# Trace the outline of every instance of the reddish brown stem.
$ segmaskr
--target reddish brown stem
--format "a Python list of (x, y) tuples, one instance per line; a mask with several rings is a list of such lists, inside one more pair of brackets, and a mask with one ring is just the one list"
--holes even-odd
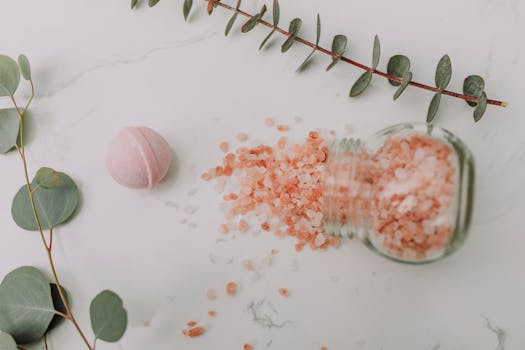
[[(353, 60), (344, 56), (339, 56), (335, 53), (329, 50), (300, 37), (296, 37), (295, 41), (299, 42), (316, 50), (334, 58), (340, 57), (341, 61), (345, 62), (366, 71), (369, 71), (385, 78), (399, 82), (402, 82), (402, 78), (397, 77), (370, 67)], [(467, 101), (478, 102), (479, 98), (473, 96), (469, 96), (447, 90), (441, 90), (442, 94), (458, 98)], [(215, 6), (217, 6), (236, 12), (241, 15), (248, 18), (252, 18), (255, 16), (234, 7), (216, 0), (214, 0)], [(289, 37), (292, 35), (285, 30), (261, 19), (257, 22), (284, 35)], [(411, 85), (423, 89), (435, 92), (441, 91), (438, 88), (410, 80), (409, 85)], [(498, 106), (505, 107), (509, 104), (502, 101), (489, 99), (486, 103)]]

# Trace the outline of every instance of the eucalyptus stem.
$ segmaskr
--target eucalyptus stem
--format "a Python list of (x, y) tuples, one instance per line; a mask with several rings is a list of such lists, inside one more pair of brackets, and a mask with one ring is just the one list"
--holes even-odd
[[(218, 6), (231, 11), (248, 18), (253, 19), (257, 16), (257, 22), (269, 28), (273, 31), (278, 32), (285, 36), (289, 37), (293, 36), (295, 41), (310, 47), (315, 51), (318, 51), (327, 55), (335, 59), (339, 58), (343, 62), (350, 64), (361, 69), (391, 80), (402, 83), (404, 78), (391, 75), (385, 72), (378, 70), (336, 53), (293, 34), (275, 25), (264, 20), (258, 16), (247, 13), (237, 8), (224, 3), (219, 0), (203, 0), (207, 2), (213, 1), (214, 6)], [(471, 102), (479, 102), (481, 97), (469, 96), (451, 91), (442, 89), (413, 81), (409, 81), (408, 84), (422, 89), (439, 93)], [(487, 99), (487, 104), (505, 107), (509, 104), (503, 101)]]
[(31, 96), (25, 106), (23, 111), (20, 110), (13, 95), (10, 96), (18, 115), (20, 123), (20, 128), (19, 132), (20, 136), (20, 145), (16, 144), (15, 146), (19, 154), (23, 164), (24, 175), (27, 189), (34, 218), (38, 228), (42, 242), (44, 245), (53, 277), (55, 283), (61, 300), (66, 310), (65, 314), (57, 311), (54, 313), (71, 321), (83, 340), (89, 350), (94, 350), (81, 329), (72, 312), (57, 273), (51, 251), (52, 237), (52, 229), (50, 232), (50, 245), (48, 246), (36, 208), (33, 192), (29, 176), (27, 161), (25, 154), (24, 133), (24, 117), (35, 95), (34, 83), (30, 79), (31, 89)]

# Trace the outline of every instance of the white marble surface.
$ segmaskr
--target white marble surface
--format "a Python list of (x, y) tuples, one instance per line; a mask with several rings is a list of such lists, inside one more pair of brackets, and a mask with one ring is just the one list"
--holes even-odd
[[(438, 263), (410, 267), (381, 259), (353, 240), (336, 251), (294, 253), (292, 240), (263, 235), (218, 242), (219, 197), (210, 184), (201, 183), (198, 175), (221, 157), (217, 144), (241, 131), (268, 142), (277, 136), (262, 124), (268, 115), (291, 125), (296, 115), (304, 121), (292, 127), (291, 137), (301, 138), (307, 131), (318, 127), (339, 129), (350, 123), (361, 137), (396, 122), (423, 120), (431, 94), (410, 88), (397, 103), (391, 101), (392, 88), (378, 77), (360, 99), (347, 99), (348, 90), (360, 72), (342, 63), (328, 73), (323, 72), (328, 58), (318, 55), (309, 70), (299, 75), (293, 73), (309, 50), (298, 45), (283, 56), (275, 40), (270, 50), (256, 51), (267, 30), (260, 28), (241, 36), (238, 24), (226, 40), (222, 34), (230, 13), (218, 8), (211, 18), (198, 0), (189, 23), (182, 21), (181, 1), (162, 0), (156, 8), (130, 11), (128, 1), (87, 0), (17, 1), (0, 0), (1, 53), (15, 56), (24, 51), (32, 61), (37, 97), (32, 111), (34, 120), (28, 152), (31, 172), (44, 165), (70, 173), (82, 191), (82, 207), (72, 222), (56, 230), (55, 252), (59, 273), (74, 299), (74, 311), (89, 335), (88, 300), (107, 287), (123, 295), (131, 324), (120, 344), (99, 344), (98, 349), (239, 349), (248, 341), (258, 349), (359, 349), (441, 349), (522, 349), (525, 345), (525, 276), (525, 241), (523, 234), (525, 159), (525, 109), (523, 105), (525, 68), (525, 2), (520, 0), (364, 1), (288, 0), (281, 3), (283, 23), (297, 15), (305, 20), (304, 36), (313, 37), (315, 14), (320, 12), (323, 23), (323, 45), (328, 46), (334, 33), (349, 35), (351, 56), (368, 63), (374, 33), (381, 37), (384, 68), (388, 57), (399, 52), (410, 56), (417, 81), (432, 82), (434, 66), (444, 52), (451, 56), (455, 74), (450, 87), (459, 91), (464, 76), (477, 72), (485, 77), (489, 96), (510, 101), (508, 109), (489, 107), (486, 117), (475, 126), (469, 108), (461, 101), (444, 97), (437, 123), (459, 135), (470, 147), (477, 158), (477, 195), (471, 237), (458, 253)], [(151, 192), (128, 190), (115, 185), (104, 168), (104, 154), (109, 141), (119, 128), (129, 125), (146, 125), (158, 129), (175, 149), (178, 164), (163, 184)], [(22, 182), (22, 169), (15, 153), (0, 157), (0, 276), (21, 265), (34, 265), (49, 271), (39, 238), (16, 227), (10, 216), (11, 199)], [(51, 349), (83, 349), (81, 341), (70, 325), (62, 325), (50, 338)], [(273, 247), (281, 251), (258, 279), (241, 268), (241, 260), (263, 258)], [(227, 281), (238, 280), (241, 290), (236, 298), (221, 296), (213, 304), (205, 299), (206, 288), (222, 289)], [(201, 320), (208, 330), (203, 338), (188, 340), (180, 332), (189, 319)], [(248, 304), (263, 301), (257, 312), (270, 315), (274, 321), (286, 325), (269, 329), (254, 321)], [(278, 287), (288, 287), (293, 295), (285, 300), (275, 292)], [(245, 8), (251, 11), (261, 7), (262, 1), (246, 1)], [(197, 209), (185, 225), (186, 205)], [(205, 315), (212, 308), (219, 314), (213, 321)], [(502, 331), (490, 330), (484, 317)], [(18, 92), (21, 99), (29, 93), (26, 87)]]

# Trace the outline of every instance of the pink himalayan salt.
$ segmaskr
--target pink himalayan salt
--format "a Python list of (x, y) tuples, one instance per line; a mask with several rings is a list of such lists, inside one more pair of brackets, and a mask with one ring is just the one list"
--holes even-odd
[[(260, 218), (262, 231), (270, 231), (279, 236), (292, 236), (296, 238), (295, 250), (300, 251), (307, 245), (312, 249), (340, 246), (340, 239), (326, 235), (323, 223), (325, 216), (342, 223), (349, 222), (359, 226), (370, 220), (372, 226), (370, 239), (390, 255), (423, 257), (431, 250), (442, 249), (447, 243), (452, 231), (451, 209), (453, 205), (455, 166), (452, 160), (453, 152), (450, 146), (441, 141), (425, 135), (415, 134), (389, 139), (375, 153), (370, 154), (363, 150), (349, 156), (358, 158), (358, 162), (343, 165), (358, 164), (352, 170), (353, 178), (345, 180), (343, 186), (332, 187), (329, 183), (323, 190), (322, 175), (333, 170), (326, 163), (328, 152), (325, 141), (313, 130), (303, 143), (284, 145), (280, 141), (276, 147), (261, 145), (252, 148), (242, 147), (224, 157), (222, 166), (216, 168), (232, 168), (231, 179), (239, 184), (240, 191), (228, 201), (229, 207), (228, 217), (243, 216), (252, 213)], [(418, 178), (417, 185), (412, 184), (404, 192), (397, 189), (409, 177)], [(330, 213), (323, 213), (323, 200), (334, 203)], [(247, 222), (241, 218), (242, 225), (237, 225), (240, 232), (247, 229)], [(213, 177), (219, 175), (208, 172)]]
[(164, 138), (152, 129), (145, 127), (128, 127), (121, 130), (117, 136), (113, 139), (109, 147), (106, 158), (106, 165), (113, 179), (119, 184), (129, 188), (145, 188), (150, 189), (156, 186), (166, 175), (170, 166), (172, 156), (170, 148), (168, 144)]
[[(233, 169), (232, 180), (238, 182), (240, 189), (235, 199), (228, 198), (229, 211), (226, 215), (230, 217), (242, 216), (253, 213), (262, 219), (267, 216), (270, 220), (263, 220), (260, 226), (264, 231), (270, 231), (279, 236), (287, 235), (294, 236), (301, 246), (308, 245), (313, 249), (326, 249), (331, 242), (325, 235), (322, 223), (321, 202), (322, 188), (321, 177), (328, 150), (318, 132), (311, 132), (303, 143), (286, 146), (283, 141), (278, 142), (278, 147), (271, 147), (262, 145), (251, 148), (241, 147), (236, 150), (236, 154), (230, 153), (224, 157), (222, 166), (215, 167), (224, 169), (229, 168)], [(238, 225), (241, 232), (247, 230), (247, 222), (242, 218)], [(217, 176), (217, 172), (213, 173), (207, 172), (211, 176)]]

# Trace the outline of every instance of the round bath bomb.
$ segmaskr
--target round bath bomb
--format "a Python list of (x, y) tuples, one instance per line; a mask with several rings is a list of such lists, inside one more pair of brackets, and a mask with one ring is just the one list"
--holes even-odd
[(150, 189), (157, 185), (165, 176), (169, 168), (171, 161), (171, 151), (169, 146), (165, 139), (152, 129), (145, 127), (128, 127), (121, 130), (117, 136), (112, 140), (107, 153), (106, 164), (109, 171), (114, 180), (125, 187), (132, 188), (145, 188)]

